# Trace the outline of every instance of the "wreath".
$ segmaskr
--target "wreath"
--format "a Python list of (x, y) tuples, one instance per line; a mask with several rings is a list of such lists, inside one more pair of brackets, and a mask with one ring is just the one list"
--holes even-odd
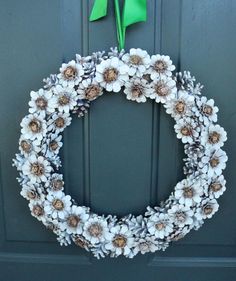
[[(213, 99), (208, 99), (201, 95), (202, 86), (188, 72), (172, 74), (175, 69), (169, 56), (159, 55), (149, 55), (145, 50), (132, 48), (127, 54), (114, 48), (107, 55), (103, 52), (98, 52), (86, 57), (76, 55), (76, 59), (62, 64), (59, 74), (52, 75), (44, 81), (46, 86), (36, 92), (32, 91), (29, 106), (29, 114), (24, 117), (21, 123), (21, 136), (19, 142), (20, 153), (16, 154), (14, 164), (20, 172), (19, 182), (22, 187), (20, 194), (29, 201), (29, 207), (32, 215), (55, 233), (61, 245), (75, 244), (91, 252), (98, 258), (107, 256), (116, 257), (122, 255), (131, 258), (138, 253), (142, 254), (159, 250), (165, 250), (172, 241), (176, 241), (183, 237), (193, 229), (198, 230), (206, 218), (211, 218), (218, 209), (217, 199), (225, 192), (225, 181), (222, 171), (226, 167), (227, 155), (221, 148), (227, 138), (225, 130), (216, 123), (218, 110)], [(99, 215), (91, 211), (89, 207), (79, 206), (73, 198), (63, 192), (64, 186), (63, 176), (59, 170), (61, 163), (59, 152), (63, 144), (62, 139), (62, 131), (72, 123), (71, 113), (77, 114), (81, 118), (88, 112), (90, 104), (101, 95), (118, 93), (122, 90), (128, 100), (143, 103), (150, 99), (163, 104), (166, 111), (176, 121), (174, 128), (178, 138), (184, 145), (185, 157), (184, 172), (186, 178), (176, 184), (174, 190), (166, 201), (161, 203), (159, 207), (148, 207), (144, 215), (135, 216), (131, 214), (121, 218), (113, 215)]]

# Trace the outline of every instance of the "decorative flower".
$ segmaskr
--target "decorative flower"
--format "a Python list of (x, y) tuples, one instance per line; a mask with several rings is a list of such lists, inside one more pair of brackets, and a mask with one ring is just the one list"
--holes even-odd
[(227, 135), (224, 129), (218, 125), (210, 125), (210, 126), (206, 128), (208, 129), (201, 132), (201, 141), (202, 145), (206, 146), (206, 148), (213, 148), (217, 149), (223, 146), (225, 141), (227, 140)]
[(193, 211), (191, 210), (189, 206), (182, 205), (178, 204), (171, 206), (171, 209), (168, 210), (168, 214), (173, 221), (178, 227), (182, 228), (186, 225), (191, 225), (193, 222), (193, 218), (192, 220), (193, 215)]
[(56, 192), (49, 192), (47, 196), (46, 195), (46, 200), (44, 205), (44, 209), (46, 216), (50, 217), (53, 219), (57, 219), (61, 220), (65, 219), (65, 218), (70, 211), (71, 209), (70, 207), (72, 203), (71, 200), (71, 196), (67, 195), (65, 195), (62, 191), (58, 191)]
[(221, 149), (216, 150), (212, 149), (211, 150), (207, 150), (205, 151), (205, 155), (201, 158), (201, 162), (199, 164), (200, 169), (202, 173), (207, 174), (208, 174), (209, 177), (212, 177), (214, 175), (219, 175), (221, 174), (223, 169), (225, 169), (228, 158), (225, 152)]
[(94, 81), (90, 79), (86, 79), (81, 82), (77, 91), (79, 95), (79, 99), (83, 100), (84, 99), (91, 101), (95, 100), (97, 98), (103, 94), (103, 90), (102, 89), (98, 83), (97, 81)]
[(124, 225), (117, 225), (113, 227), (110, 229), (111, 235), (111, 239), (109, 239), (109, 242), (105, 244), (105, 248), (110, 251), (111, 251), (112, 255), (116, 257), (121, 255), (122, 253), (125, 257), (131, 255), (131, 249), (134, 245), (134, 240), (133, 236), (131, 232), (127, 226), (123, 224)]
[(167, 100), (164, 106), (166, 108), (166, 112), (172, 116), (175, 120), (177, 120), (184, 117), (192, 115), (191, 114), (191, 109), (194, 103), (194, 96), (193, 96), (187, 93), (189, 92), (183, 91), (178, 91), (177, 96), (176, 98), (172, 98), (171, 100)]
[(221, 176), (214, 176), (208, 179), (208, 180), (205, 186), (205, 193), (207, 197), (208, 195), (210, 199), (216, 198), (217, 199), (225, 192), (226, 188), (226, 181), (223, 175), (219, 175)]
[(71, 124), (71, 122), (72, 118), (71, 118), (69, 113), (54, 113), (51, 117), (49, 121), (48, 122), (48, 131), (54, 131), (57, 135), (60, 132), (64, 131), (65, 128)]
[(82, 234), (83, 230), (83, 226), (86, 221), (88, 220), (89, 216), (89, 215), (87, 212), (87, 208), (73, 205), (68, 213), (65, 218), (65, 220), (61, 225), (61, 229), (69, 234)]
[(64, 185), (63, 176), (62, 174), (54, 173), (53, 173), (50, 178), (50, 180), (46, 182), (45, 186), (50, 189), (50, 190), (55, 192), (58, 191), (62, 191), (64, 189)]
[(44, 221), (46, 221), (44, 209), (43, 204), (43, 200), (41, 201), (31, 201), (29, 202), (29, 206), (31, 213), (32, 216), (36, 218), (40, 221), (46, 222)]
[(28, 115), (22, 120), (21, 125), (22, 129), (21, 130), (22, 135), (27, 139), (32, 140), (38, 139), (40, 142), (42, 139), (46, 134), (47, 129), (45, 120), (38, 114), (34, 113), (36, 114), (30, 114)]
[(173, 225), (169, 218), (168, 214), (162, 213), (156, 213), (150, 217), (147, 221), (147, 225), (148, 231), (151, 235), (155, 235), (156, 238), (163, 239), (169, 235), (173, 230)]
[(41, 150), (40, 146), (41, 142), (40, 140), (36, 139), (32, 141), (24, 137), (24, 135), (23, 134), (20, 138), (19, 143), (19, 149), (24, 156), (27, 156), (33, 152), (37, 153)]
[(82, 77), (84, 73), (83, 67), (79, 64), (73, 60), (68, 63), (67, 64), (63, 63), (61, 68), (60, 69), (60, 74), (58, 74), (59, 83), (63, 85), (63, 87), (67, 87), (67, 86), (71, 88), (79, 84), (79, 83), (82, 79)]
[(207, 98), (203, 96), (201, 97), (196, 97), (196, 106), (192, 108), (196, 116), (197, 116), (201, 122), (202, 122), (206, 125), (207, 125), (211, 122), (217, 122), (217, 114), (219, 110), (218, 107), (214, 106), (214, 101), (213, 99), (207, 100)]
[(147, 82), (147, 80), (138, 78), (132, 78), (126, 82), (125, 85), (124, 93), (126, 94), (126, 97), (128, 100), (137, 101), (138, 103), (142, 102), (146, 102), (146, 97), (150, 95), (151, 90)]
[(131, 48), (129, 52), (123, 55), (122, 59), (125, 63), (125, 64), (129, 66), (128, 73), (131, 77), (132, 76), (142, 77), (148, 68), (150, 63), (150, 57), (146, 51), (139, 48), (136, 49), (132, 48)]
[(200, 208), (198, 208), (196, 214), (195, 212), (195, 217), (199, 220), (203, 219), (210, 218), (218, 211), (219, 207), (219, 205), (215, 199), (209, 199), (207, 198), (201, 202)]
[(201, 199), (201, 195), (203, 194), (203, 190), (200, 184), (200, 181), (194, 180), (194, 181), (187, 178), (178, 183), (175, 188), (175, 194), (174, 192), (175, 197), (179, 202), (182, 205), (184, 205), (188, 207), (195, 205), (196, 203), (200, 203)]
[(177, 135), (177, 138), (182, 140), (183, 143), (193, 143), (193, 142), (199, 135), (200, 128), (198, 128), (198, 126), (195, 122), (194, 120), (189, 117), (185, 117), (187, 118), (184, 118), (177, 120), (175, 125), (174, 126), (175, 131)]
[(62, 139), (62, 135), (59, 135), (55, 133), (52, 133), (48, 135), (46, 141), (42, 147), (42, 154), (43, 152), (45, 156), (50, 158), (52, 156), (59, 153), (59, 151), (63, 144), (61, 141)]
[(38, 156), (35, 154), (31, 154), (27, 159), (23, 166), (22, 167), (22, 171), (24, 175), (28, 176), (29, 180), (33, 183), (47, 182), (46, 181), (49, 176), (52, 169), (49, 162), (42, 156)]
[(98, 216), (94, 216), (92, 217), (91, 217), (85, 222), (84, 227), (83, 235), (92, 245), (96, 244), (100, 242), (104, 242), (106, 240), (104, 239), (109, 239), (110, 236), (108, 227), (107, 222), (104, 218)]
[(20, 191), (21, 196), (30, 201), (39, 201), (44, 199), (44, 194), (43, 196), (42, 190), (39, 184), (31, 184), (30, 182), (26, 184), (23, 184), (21, 192)]
[(50, 106), (53, 105), (49, 102), (52, 97), (52, 91), (48, 90), (40, 89), (37, 92), (31, 91), (30, 96), (31, 96), (31, 100), (29, 103), (30, 108), (29, 111), (32, 114), (36, 112), (38, 112), (45, 115), (45, 113), (49, 114), (54, 112), (55, 110), (55, 108)]
[(154, 253), (156, 251), (160, 249), (158, 245), (158, 241), (157, 241), (155, 236), (147, 236), (144, 238), (140, 238), (138, 241), (134, 250), (136, 253), (141, 252), (139, 253), (144, 254), (150, 252)]
[(76, 91), (73, 89), (68, 87), (64, 88), (60, 85), (56, 85), (53, 89), (54, 94), (53, 98), (49, 101), (49, 105), (53, 107), (58, 108), (59, 112), (63, 112), (67, 113), (71, 110), (76, 106), (78, 97)]
[(95, 80), (104, 88), (109, 92), (113, 91), (114, 92), (119, 92), (124, 84), (129, 78), (128, 73), (128, 66), (126, 65), (116, 57), (112, 57), (114, 58), (103, 60), (96, 68), (96, 75)]
[(165, 78), (166, 76), (170, 77), (172, 75), (172, 71), (175, 70), (175, 66), (172, 63), (169, 56), (159, 55), (152, 55), (151, 58), (151, 62), (150, 67), (148, 72), (150, 73), (151, 77), (152, 80), (156, 80)]
[(168, 77), (163, 77), (159, 80), (156, 80), (151, 83), (150, 86), (152, 90), (150, 93), (149, 97), (152, 99), (155, 99), (156, 102), (159, 103), (157, 102), (165, 103), (172, 98), (173, 98), (176, 92), (175, 81), (172, 79)]

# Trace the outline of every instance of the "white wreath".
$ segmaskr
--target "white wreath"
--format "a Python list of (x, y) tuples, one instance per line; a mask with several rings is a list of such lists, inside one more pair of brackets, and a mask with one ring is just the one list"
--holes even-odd
[[(29, 113), (21, 122), (21, 135), (19, 143), (20, 152), (14, 160), (14, 164), (20, 172), (19, 182), (22, 186), (21, 195), (29, 201), (30, 213), (56, 234), (61, 245), (67, 245), (72, 242), (90, 251), (98, 258), (108, 255), (115, 257), (122, 255), (131, 258), (140, 253), (154, 252), (158, 250), (165, 250), (171, 241), (175, 241), (183, 237), (192, 229), (198, 229), (203, 223), (205, 218), (211, 218), (218, 209), (217, 199), (225, 192), (225, 180), (221, 171), (226, 168), (227, 155), (221, 148), (227, 138), (226, 133), (223, 128), (216, 124), (218, 108), (214, 105), (214, 101), (201, 95), (202, 86), (195, 83), (195, 78), (190, 76), (190, 72), (178, 73), (173, 77), (172, 72), (175, 68), (169, 56), (157, 55), (150, 56), (146, 51), (139, 49), (130, 49), (129, 53), (119, 52), (114, 48), (106, 55), (102, 52), (94, 53), (90, 56), (84, 57), (77, 55), (75, 60), (61, 66), (59, 74), (51, 76), (43, 81), (47, 84), (37, 92), (31, 92), (31, 96)], [(145, 102), (148, 98), (163, 103), (167, 113), (171, 115), (176, 122), (174, 128), (179, 139), (183, 142), (186, 156), (184, 170), (186, 177), (176, 185), (174, 191), (166, 201), (161, 203), (160, 207), (148, 207), (144, 215), (135, 216), (131, 214), (121, 218), (111, 215), (98, 215), (92, 212), (89, 207), (80, 206), (68, 195), (63, 192), (64, 186), (63, 175), (57, 172), (61, 165), (59, 151), (62, 146), (62, 132), (71, 122), (70, 113), (76, 113), (80, 118), (87, 112), (90, 102), (106, 92), (120, 92), (123, 88), (127, 99), (141, 103)]]

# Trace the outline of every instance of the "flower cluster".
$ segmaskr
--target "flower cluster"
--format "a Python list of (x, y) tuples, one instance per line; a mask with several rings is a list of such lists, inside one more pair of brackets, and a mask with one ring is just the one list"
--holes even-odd
[[(102, 52), (95, 53), (87, 57), (76, 56), (75, 60), (62, 64), (58, 74), (52, 75), (43, 81), (47, 84), (44, 88), (30, 94), (29, 113), (21, 122), (21, 136), (19, 142), (19, 152), (14, 160), (14, 164), (20, 172), (19, 182), (22, 186), (21, 195), (28, 200), (31, 214), (56, 234), (61, 245), (67, 245), (73, 242), (77, 245), (91, 252), (98, 258), (107, 256), (116, 257), (122, 255), (131, 258), (140, 253), (154, 252), (158, 250), (165, 250), (171, 242), (182, 238), (192, 229), (198, 229), (203, 223), (205, 218), (211, 218), (218, 209), (217, 199), (224, 193), (226, 182), (221, 172), (226, 166), (227, 157), (222, 147), (227, 138), (226, 131), (216, 123), (218, 110), (212, 99), (201, 96), (202, 85), (195, 83), (195, 78), (188, 72), (173, 74), (174, 67), (169, 56), (159, 55), (150, 56), (145, 50), (133, 49), (126, 53), (114, 49), (106, 55)], [(58, 171), (61, 164), (59, 153), (62, 146), (62, 131), (71, 124), (71, 114), (75, 113), (80, 117), (87, 113), (90, 103), (106, 92), (116, 93), (122, 90), (128, 100), (142, 103), (150, 99), (157, 103), (162, 103), (167, 112), (175, 121), (174, 128), (178, 138), (183, 142), (186, 156), (184, 171), (187, 177), (176, 184), (174, 191), (166, 201), (159, 207), (147, 207), (146, 214), (138, 216), (130, 215), (119, 219), (115, 216), (101, 216), (94, 213), (87, 207), (78, 205), (70, 196), (64, 193), (64, 186), (63, 175)]]

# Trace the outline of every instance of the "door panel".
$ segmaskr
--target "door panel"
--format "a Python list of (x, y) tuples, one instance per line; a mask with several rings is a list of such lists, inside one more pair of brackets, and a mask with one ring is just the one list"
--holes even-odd
[[(88, 16), (93, 1), (64, 0), (38, 1), (34, 0), (14, 1), (1, 0), (0, 19), (0, 83), (2, 87), (0, 108), (1, 112), (0, 136), (0, 259), (1, 281), (32, 281), (32, 273), (35, 281), (68, 280), (69, 277), (84, 281), (93, 279), (107, 281), (133, 280), (200, 281), (236, 281), (236, 232), (235, 215), (236, 177), (234, 170), (236, 155), (234, 143), (236, 134), (235, 127), (236, 118), (235, 105), (235, 54), (236, 2), (232, 0), (168, 0), (148, 1), (148, 21), (128, 28), (126, 48), (137, 47), (147, 49), (149, 53), (163, 53), (171, 56), (178, 70), (190, 70), (205, 86), (203, 94), (214, 99), (220, 108), (219, 122), (227, 130), (229, 138), (226, 144), (229, 161), (225, 174), (228, 190), (220, 200), (220, 211), (198, 231), (191, 234), (165, 251), (150, 255), (138, 256), (131, 260), (123, 258), (114, 259), (108, 258), (98, 261), (89, 254), (75, 246), (59, 247), (54, 235), (44, 229), (43, 225), (31, 217), (25, 200), (19, 195), (20, 189), (15, 179), (17, 172), (11, 166), (11, 160), (17, 150), (17, 143), (20, 132), (20, 120), (27, 114), (30, 89), (36, 90), (42, 86), (42, 79), (52, 73), (57, 72), (61, 62), (73, 59), (76, 52), (85, 55), (98, 50), (107, 50), (116, 44), (116, 32), (114, 22), (112, 0), (110, 5), (107, 18), (96, 23), (88, 23)], [(177, 181), (183, 177), (182, 170), (183, 147), (176, 138), (173, 128), (173, 121), (165, 113), (162, 107), (149, 101), (142, 105), (126, 101), (124, 94), (106, 94), (93, 103), (89, 114), (82, 120), (75, 117), (71, 126), (64, 132), (64, 145), (62, 153), (66, 189), (79, 203), (91, 206), (94, 211), (101, 213), (123, 215), (131, 212), (137, 214), (144, 212), (146, 206), (157, 204), (169, 195)]]

